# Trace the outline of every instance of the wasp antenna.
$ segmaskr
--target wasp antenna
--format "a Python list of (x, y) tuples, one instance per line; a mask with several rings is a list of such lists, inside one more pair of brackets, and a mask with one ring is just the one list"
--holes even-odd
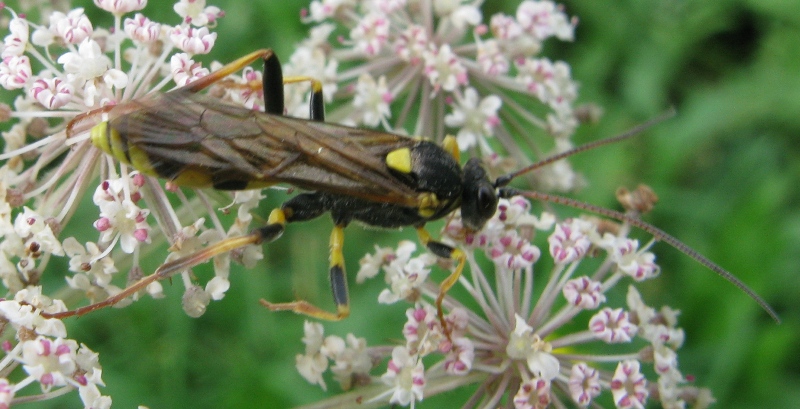
[(603, 139), (582, 145), (558, 154), (548, 157), (528, 166), (514, 172), (498, 177), (494, 183), (495, 187), (501, 187), (505, 186), (515, 178), (521, 175), (550, 164), (557, 161), (576, 154), (603, 146), (619, 142), (631, 138), (640, 134), (649, 128), (676, 115), (675, 107), (671, 107), (660, 115), (634, 127), (627, 131), (619, 135), (612, 137)]
[(714, 272), (737, 287), (757, 303), (777, 323), (781, 322), (775, 310), (753, 290), (731, 273), (679, 240), (660, 229), (639, 219), (624, 213), (608, 209), (561, 196), (533, 191), (523, 191), (511, 188), (503, 188), (500, 192), (500, 197), (508, 197), (516, 195), (520, 195), (535, 200), (539, 200), (567, 206), (591, 212), (627, 223), (652, 235), (658, 240), (665, 242)]
[(274, 54), (271, 49), (261, 49), (255, 51), (232, 62), (225, 65), (219, 69), (186, 85), (180, 89), (184, 89), (190, 92), (195, 93), (200, 91), (229, 75), (242, 69), (248, 65), (259, 59), (266, 60), (270, 59)]
[(41, 312), (41, 316), (48, 319), (53, 318), (62, 319), (74, 316), (81, 316), (99, 309), (112, 306), (144, 289), (152, 283), (161, 279), (159, 271), (156, 272), (139, 280), (126, 288), (121, 292), (102, 301), (72, 310), (55, 313), (51, 313)]

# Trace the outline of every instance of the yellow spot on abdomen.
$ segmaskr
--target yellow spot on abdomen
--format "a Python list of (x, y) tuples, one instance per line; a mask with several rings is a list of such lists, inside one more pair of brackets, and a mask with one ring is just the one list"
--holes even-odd
[(136, 169), (142, 173), (150, 176), (159, 177), (164, 177), (158, 174), (153, 167), (151, 162), (146, 153), (140, 149), (134, 146), (128, 146), (128, 154), (130, 158), (130, 164)]
[(213, 182), (210, 174), (201, 170), (190, 168), (188, 168), (181, 171), (177, 177), (173, 179), (173, 183), (179, 186), (198, 188), (211, 187)]

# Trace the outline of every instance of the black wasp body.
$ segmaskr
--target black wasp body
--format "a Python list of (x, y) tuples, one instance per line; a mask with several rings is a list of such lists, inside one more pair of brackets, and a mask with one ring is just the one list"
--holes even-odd
[[(456, 159), (457, 154), (429, 141), (322, 122), (323, 113), (312, 111), (313, 121), (260, 112), (224, 103), (214, 98), (184, 88), (133, 102), (137, 108), (129, 113), (130, 106), (120, 106), (121, 115), (112, 108), (109, 113), (111, 119), (92, 130), (92, 142), (121, 161), (129, 164), (146, 174), (170, 180), (179, 185), (193, 187), (211, 187), (221, 190), (239, 190), (265, 187), (279, 183), (286, 183), (312, 192), (301, 194), (287, 202), (283, 207), (292, 209), (292, 221), (307, 220), (329, 211), (337, 225), (355, 220), (376, 227), (393, 228), (419, 225), (441, 218), (467, 203), (476, 205), (468, 207), (465, 217), (471, 228), (480, 229), (493, 212), (497, 202), (495, 191), (478, 159), (471, 160), (462, 168)], [(482, 214), (477, 213), (478, 208), (487, 210)]]

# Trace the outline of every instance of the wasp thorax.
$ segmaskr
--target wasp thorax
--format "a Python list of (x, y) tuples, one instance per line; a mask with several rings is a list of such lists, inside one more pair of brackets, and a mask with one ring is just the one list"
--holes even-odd
[(484, 225), (495, 213), (498, 202), (498, 197), (495, 189), (478, 159), (474, 158), (468, 161), (464, 168), (464, 181), (462, 197), (461, 212), (463, 222), (466, 227), (473, 230), (480, 230)]

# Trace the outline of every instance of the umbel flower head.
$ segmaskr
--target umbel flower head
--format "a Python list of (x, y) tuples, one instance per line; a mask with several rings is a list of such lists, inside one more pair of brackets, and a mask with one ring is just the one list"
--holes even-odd
[[(299, 44), (285, 65), (284, 72), (290, 75), (307, 75), (321, 80), (327, 100), (333, 103), (327, 114), (329, 120), (352, 125), (380, 126), (389, 131), (419, 135), (440, 140), (448, 133), (455, 135), (461, 149), (490, 158), (528, 148), (538, 152), (559, 153), (572, 148), (570, 137), (582, 120), (591, 119), (593, 109), (575, 106), (578, 86), (572, 79), (569, 65), (540, 55), (543, 43), (549, 40), (571, 41), (577, 20), (564, 13), (561, 7), (550, 1), (522, 1), (513, 17), (501, 13), (484, 20), (480, 7), (482, 1), (439, 0), (413, 1), (313, 1), (302, 17), (311, 25), (309, 37)], [(583, 183), (565, 160), (536, 175), (537, 181), (543, 188), (570, 191)], [(305, 115), (308, 92), (302, 86), (287, 87), (287, 109), (291, 115)], [(539, 134), (537, 138), (517, 138), (521, 135)], [(504, 163), (497, 161), (488, 164), (499, 169)]]
[[(122, 290), (112, 279), (119, 270), (109, 253), (117, 247), (124, 253), (132, 255), (129, 282), (141, 274), (138, 264), (143, 245), (166, 240), (172, 245), (169, 260), (191, 252), (210, 242), (245, 232), (251, 219), (249, 211), (262, 196), (248, 192), (233, 199), (240, 216), (226, 228), (203, 193), (198, 191), (190, 197), (176, 191), (182, 203), (196, 209), (192, 217), (183, 216), (169, 201), (167, 190), (176, 190), (169, 184), (164, 185), (106, 157), (79, 133), (83, 123), (74, 123), (76, 136), (66, 139), (65, 127), (78, 114), (181, 86), (207, 74), (209, 70), (193, 60), (194, 55), (209, 53), (217, 36), (209, 30), (223, 14), (217, 7), (206, 6), (204, 1), (180, 1), (175, 4), (176, 24), (170, 25), (152, 20), (139, 12), (147, 1), (96, 1), (96, 6), (110, 13), (112, 25), (106, 28), (96, 27), (80, 8), (43, 16), (46, 23), (40, 25), (27, 20), (8, 7), (3, 11), (11, 16), (0, 63), (0, 84), (9, 91), (20, 90), (12, 108), (5, 107), (9, 117), (17, 120), (3, 136), (5, 163), (0, 171), (2, 190), (13, 194), (12, 200), (29, 205), (23, 213), (14, 211), (15, 204), (8, 200), (4, 220), (10, 226), (23, 226), (20, 220), (37, 221), (39, 228), (25, 230), (4, 228), (4, 251), (0, 255), (5, 264), (20, 267), (0, 271), (3, 281), (12, 292), (36, 283), (25, 271), (46, 271), (49, 254), (70, 256), (70, 271), (74, 274), (66, 280), (71, 287), (85, 292), (90, 300), (99, 301)], [(221, 299), (227, 287), (229, 257), (223, 256), (215, 260), (216, 277), (199, 292), (186, 271), (183, 276), (187, 289), (185, 308), (190, 315), (199, 315), (211, 299)], [(42, 234), (56, 235), (69, 224), (81, 198), (93, 190), (92, 199), (98, 210), (92, 227), (98, 234), (94, 240), (69, 237), (48, 240)], [(152, 296), (161, 296), (160, 284), (154, 283), (146, 289)], [(243, 256), (249, 263), (259, 258), (258, 254)], [(253, 247), (244, 252), (257, 254), (261, 249)]]
[[(91, 302), (103, 300), (143, 274), (138, 265), (144, 249), (167, 241), (171, 252), (160, 257), (167, 262), (227, 236), (243, 234), (252, 219), (249, 212), (262, 196), (255, 191), (237, 195), (230, 201), (238, 215), (233, 222), (223, 223), (203, 192), (185, 194), (106, 157), (78, 131), (68, 140), (65, 126), (79, 114), (182, 86), (210, 72), (192, 57), (212, 51), (217, 35), (211, 31), (223, 12), (201, 0), (178, 0), (172, 21), (155, 21), (138, 12), (146, 6), (146, 0), (96, 0), (92, 6), (109, 13), (105, 24), (91, 21), (82, 7), (61, 12), (39, 8), (40, 21), (27, 20), (26, 16), (0, 3), (5, 26), (0, 65), (0, 86), (5, 100), (13, 100), (13, 106), (0, 105), (2, 120), (8, 124), (2, 134), (0, 185), (0, 279), (8, 292), (0, 302), (2, 332), (15, 331), (16, 342), (5, 341), (4, 377), (16, 366), (28, 376), (15, 376), (17, 384), (0, 377), (0, 408), (19, 401), (44, 400), (77, 389), (86, 407), (109, 407), (111, 398), (100, 394), (98, 386), (103, 386), (98, 358), (87, 348), (68, 338), (64, 325), (59, 320), (43, 318), (40, 314), (67, 311), (63, 302), (45, 296), (39, 284), (42, 274), (60, 274), (68, 287), (84, 293)], [(214, 259), (215, 275), (203, 288), (194, 283), (189, 271), (181, 274), (187, 290), (183, 305), (189, 315), (201, 315), (209, 301), (221, 299), (228, 288), (229, 255)], [(94, 204), (93, 220), (74, 217), (79, 203), (89, 196)], [(260, 248), (251, 247), (237, 255), (248, 265), (260, 258)], [(68, 258), (69, 275), (49, 266), (54, 256)], [(145, 291), (155, 297), (161, 296), (161, 284), (153, 283)], [(64, 231), (81, 232), (82, 236), (65, 236)], [(27, 385), (39, 384), (39, 394)], [(192, 215), (180, 210), (183, 206), (192, 209)], [(128, 275), (115, 280), (121, 271)]]
[[(329, 401), (342, 402), (361, 396), (370, 403), (386, 402), (413, 406), (425, 396), (471, 385), (475, 391), (470, 401), (480, 407), (493, 407), (512, 400), (514, 408), (579, 407), (610, 403), (619, 408), (643, 408), (651, 400), (665, 407), (706, 407), (714, 401), (708, 390), (692, 386), (678, 368), (677, 351), (684, 342), (684, 331), (676, 325), (679, 312), (668, 307), (656, 309), (645, 304), (634, 284), (657, 276), (660, 271), (646, 245), (640, 248), (637, 240), (626, 238), (627, 225), (601, 233), (597, 220), (579, 218), (557, 221), (551, 213), (531, 214), (529, 203), (522, 197), (502, 199), (496, 214), (479, 233), (465, 232), (458, 217), (451, 220), (444, 229), (448, 242), (468, 251), (469, 271), (458, 281), (464, 292), (451, 291), (444, 299), (446, 329), (441, 326), (434, 303), (440, 287), (427, 278), (437, 262), (426, 252), (417, 255), (414, 243), (402, 242), (396, 249), (380, 248), (362, 260), (359, 280), (370, 279), (383, 270), (388, 287), (378, 298), (379, 304), (408, 303), (406, 324), (399, 330), (405, 342), (396, 346), (366, 346), (364, 340), (348, 334), (348, 343), (359, 347), (345, 356), (328, 345), (345, 345), (341, 337), (323, 337), (322, 325), (306, 323), (305, 339), (306, 352), (296, 358), (299, 371), (305, 379), (325, 387), (324, 373), (329, 367), (344, 390), (355, 389)], [(605, 295), (621, 285), (627, 285), (625, 303), (609, 302)], [(379, 378), (366, 363), (388, 360), (388, 366)], [(546, 232), (549, 251), (541, 252), (535, 243), (540, 232)], [(512, 236), (515, 246), (502, 246)], [(349, 368), (344, 377), (335, 368)], [(325, 401), (307, 407), (327, 407)], [(591, 258), (601, 258), (599, 265)]]
[[(619, 408), (640, 408), (655, 400), (664, 407), (707, 406), (713, 401), (709, 392), (692, 386), (678, 369), (676, 350), (682, 345), (684, 333), (677, 325), (677, 311), (665, 307), (658, 311), (646, 305), (633, 284), (658, 276), (659, 268), (648, 246), (626, 236), (630, 227), (581, 218), (558, 220), (551, 213), (531, 214), (531, 205), (522, 197), (501, 199), (494, 217), (478, 232), (465, 228), (457, 211), (443, 229), (444, 242), (464, 250), (469, 267), (457, 284), (463, 291), (451, 291), (444, 299), (444, 328), (434, 305), (440, 286), (429, 279), (438, 259), (407, 241), (364, 257), (357, 281), (362, 282), (383, 272), (387, 287), (378, 297), (379, 304), (409, 303), (400, 344), (369, 346), (353, 334), (325, 337), (321, 324), (305, 324), (305, 353), (297, 355), (297, 369), (305, 379), (326, 389), (327, 370), (347, 393), (307, 406), (311, 408), (359, 403), (366, 407), (390, 404), (415, 407), (424, 397), (470, 385), (474, 392), (466, 407), (497, 407), (502, 404), (517, 408), (580, 407), (611, 404)], [(540, 56), (544, 40), (572, 41), (576, 19), (568, 17), (561, 7), (550, 1), (521, 1), (515, 15), (496, 14), (485, 22), (477, 1), (313, 1), (303, 17), (312, 26), (309, 38), (302, 42), (287, 64), (287, 73), (321, 78), (334, 107), (328, 117), (347, 123), (435, 137), (454, 132), (461, 148), (484, 157), (489, 167), (502, 173), (505, 155), (519, 160), (520, 144), (531, 144), (538, 152), (558, 153), (572, 148), (569, 138), (589, 110), (574, 107), (578, 91), (567, 64)], [(570, 190), (580, 186), (582, 180), (561, 160), (536, 179), (545, 189)], [(606, 294), (619, 284), (627, 284), (627, 303), (607, 302)], [(521, 142), (515, 135), (531, 135), (536, 128), (549, 138), (549, 149), (530, 139)], [(307, 103), (298, 92), (288, 110), (303, 108)], [(538, 232), (549, 232), (543, 252), (536, 240)], [(603, 258), (599, 266), (586, 258)], [(517, 102), (521, 96), (527, 101), (524, 107)], [(468, 294), (468, 301), (453, 294)]]

